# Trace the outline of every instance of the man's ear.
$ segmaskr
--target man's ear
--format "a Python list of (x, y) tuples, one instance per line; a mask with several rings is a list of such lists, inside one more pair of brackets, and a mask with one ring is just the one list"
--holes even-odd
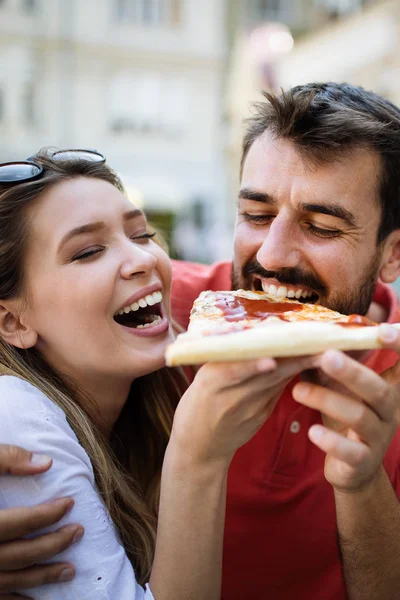
[(381, 266), (379, 275), (381, 280), (385, 283), (392, 283), (400, 276), (400, 229), (395, 229), (382, 244), (384, 244), (381, 261)]
[(0, 303), (0, 337), (9, 344), (22, 349), (26, 349), (35, 346), (38, 338), (37, 334), (33, 328), (22, 320), (14, 301), (8, 302)]

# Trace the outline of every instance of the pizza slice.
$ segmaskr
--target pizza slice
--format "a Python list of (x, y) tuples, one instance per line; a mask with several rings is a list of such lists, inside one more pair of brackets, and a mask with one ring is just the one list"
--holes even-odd
[(264, 292), (239, 290), (235, 291), (203, 291), (195, 301), (191, 313), (188, 331), (177, 336), (175, 342), (166, 349), (167, 365), (172, 366), (190, 364), (199, 364), (210, 361), (215, 362), (253, 359), (263, 357), (278, 357), (314, 354), (330, 348), (345, 350), (366, 350), (380, 347), (377, 324), (360, 315), (344, 315), (316, 304), (303, 303), (297, 300), (271, 296)]

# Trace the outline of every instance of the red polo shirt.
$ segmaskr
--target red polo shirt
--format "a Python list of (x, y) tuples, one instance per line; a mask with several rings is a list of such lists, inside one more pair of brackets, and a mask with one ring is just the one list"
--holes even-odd
[[(284, 391), (273, 413), (259, 432), (235, 454), (229, 471), (224, 551), (222, 600), (247, 600), (251, 598), (282, 600), (342, 600), (346, 598), (338, 550), (335, 507), (332, 488), (323, 476), (324, 454), (308, 440), (307, 431), (312, 424), (321, 422), (320, 413), (297, 404), (292, 397), (293, 381)], [(230, 290), (231, 263), (223, 262), (208, 266), (179, 262), (173, 262), (172, 310), (174, 319), (186, 329), (192, 303), (202, 290)], [(400, 428), (385, 456), (385, 467), (400, 498)], [(389, 309), (389, 322), (400, 322), (400, 311), (395, 293), (387, 286), (379, 283), (373, 300)], [(397, 361), (397, 354), (387, 350), (370, 352), (365, 363), (377, 372), (383, 371)]]

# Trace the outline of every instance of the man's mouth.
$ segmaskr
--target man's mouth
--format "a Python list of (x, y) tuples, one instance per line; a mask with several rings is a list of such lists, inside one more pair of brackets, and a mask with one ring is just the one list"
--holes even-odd
[(162, 294), (160, 291), (156, 291), (141, 298), (129, 305), (122, 308), (114, 315), (114, 319), (117, 323), (126, 327), (138, 329), (143, 328), (148, 328), (162, 323), (163, 317), (161, 304), (162, 298)]
[(282, 285), (278, 283), (272, 283), (255, 277), (254, 282), (254, 289), (257, 291), (262, 291), (275, 298), (285, 300), (297, 300), (303, 303), (317, 303), (319, 296), (316, 292), (304, 286), (298, 285)]

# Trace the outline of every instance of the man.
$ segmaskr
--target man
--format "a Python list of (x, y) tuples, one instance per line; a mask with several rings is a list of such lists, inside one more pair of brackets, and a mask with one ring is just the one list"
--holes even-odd
[[(359, 362), (337, 351), (328, 351), (316, 360), (317, 372), (267, 390), (273, 411), (263, 428), (235, 456), (229, 472), (222, 599), (243, 600), (250, 598), (342, 600), (393, 600), (400, 595), (400, 391), (399, 336), (389, 325), (380, 332), (387, 349), (368, 353)], [(175, 262), (173, 305), (175, 319), (185, 328), (193, 300), (202, 289), (249, 288), (288, 298), (301, 295), (340, 312), (366, 314), (375, 321), (400, 321), (400, 312), (394, 295), (386, 285), (395, 281), (400, 271), (400, 110), (378, 96), (348, 85), (316, 84), (301, 86), (259, 104), (244, 137), (241, 179), (235, 234), (234, 261), (209, 267)]]

